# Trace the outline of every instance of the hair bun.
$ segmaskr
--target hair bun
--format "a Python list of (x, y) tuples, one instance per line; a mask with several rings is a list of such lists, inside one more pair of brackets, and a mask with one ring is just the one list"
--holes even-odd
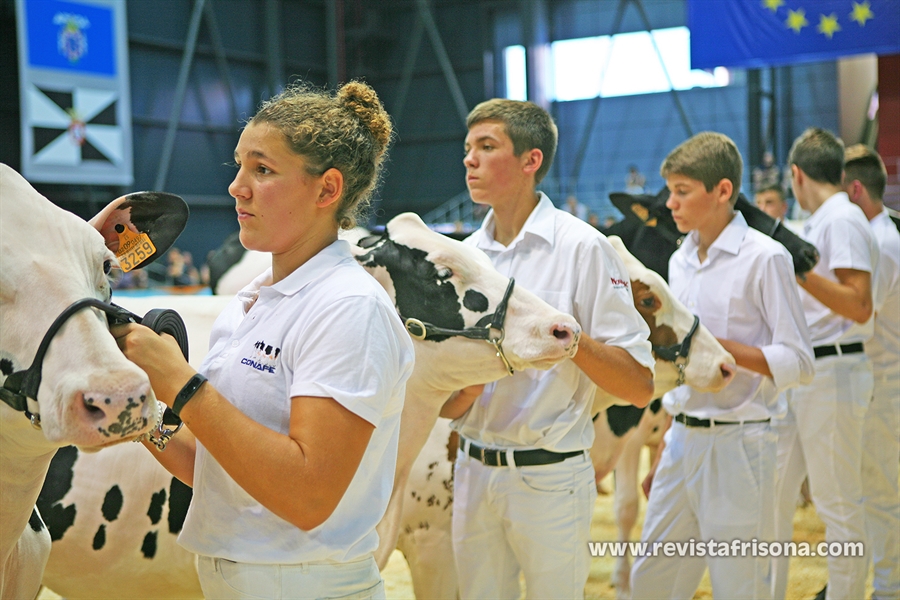
[(370, 132), (379, 146), (379, 154), (383, 153), (390, 141), (392, 134), (392, 126), (390, 117), (385, 110), (374, 89), (366, 83), (359, 81), (352, 81), (341, 86), (337, 93), (338, 100), (353, 112)]

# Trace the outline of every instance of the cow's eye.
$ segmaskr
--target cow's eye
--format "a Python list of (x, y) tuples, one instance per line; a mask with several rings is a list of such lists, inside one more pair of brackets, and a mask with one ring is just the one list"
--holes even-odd
[(103, 270), (105, 275), (109, 275), (111, 271), (112, 267), (112, 264), (110, 260), (105, 260), (103, 264)]
[(452, 270), (446, 267), (441, 267), (437, 269), (437, 279), (441, 281), (445, 281), (451, 278), (453, 274)]
[(645, 298), (643, 298), (640, 302), (641, 306), (645, 308), (653, 308), (655, 305), (655, 299), (653, 296), (649, 296)]

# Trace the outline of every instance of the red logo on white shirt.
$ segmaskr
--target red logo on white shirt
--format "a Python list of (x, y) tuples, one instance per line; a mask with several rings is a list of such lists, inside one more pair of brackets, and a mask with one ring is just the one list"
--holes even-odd
[(610, 278), (611, 283), (613, 284), (614, 288), (618, 289), (627, 288), (629, 284), (628, 280), (619, 279), (615, 278)]

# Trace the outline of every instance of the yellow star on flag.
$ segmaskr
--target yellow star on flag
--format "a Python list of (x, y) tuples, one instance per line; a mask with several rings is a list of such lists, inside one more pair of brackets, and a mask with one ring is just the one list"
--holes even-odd
[(841, 28), (837, 20), (835, 13), (830, 14), (832, 15), (820, 15), (820, 21), (817, 30), (829, 39), (833, 38), (834, 33), (841, 30)]
[[(853, 2), (853, 10), (850, 14), (850, 19), (857, 22), (860, 26), (864, 26), (867, 20), (874, 18), (874, 15), (871, 10), (870, 3), (866, 1), (862, 3)], [(770, 1), (781, 1), (779, 0), (767, 0)]]
[(805, 16), (805, 11), (802, 7), (797, 10), (788, 10), (788, 17), (785, 22), (788, 28), (794, 30), (794, 32), (799, 34), (802, 28), (809, 25), (809, 23)]
[(784, 4), (784, 0), (762, 0), (762, 5), (773, 13), (777, 12), (777, 9)]

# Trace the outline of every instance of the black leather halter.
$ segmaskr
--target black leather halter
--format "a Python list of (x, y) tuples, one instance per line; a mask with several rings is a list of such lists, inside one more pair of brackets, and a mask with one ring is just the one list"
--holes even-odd
[(698, 328), (699, 324), (699, 318), (694, 314), (694, 320), (691, 328), (686, 336), (680, 343), (668, 346), (661, 346), (653, 345), (652, 349), (657, 358), (665, 361), (674, 363), (678, 370), (679, 375), (676, 385), (679, 386), (685, 383), (685, 370), (689, 362), (689, 355), (691, 347), (692, 339)]
[(174, 336), (187, 357), (187, 338), (184, 323), (175, 311), (164, 309), (159, 309), (149, 312), (142, 318), (121, 307), (92, 298), (84, 298), (69, 305), (54, 321), (43, 337), (31, 366), (27, 369), (14, 372), (9, 375), (0, 389), (0, 399), (14, 409), (25, 414), (36, 428), (40, 428), (40, 414), (28, 410), (28, 399), (38, 403), (37, 394), (42, 378), (42, 366), (45, 355), (52, 340), (66, 321), (79, 311), (89, 307), (98, 309), (106, 313), (109, 324), (136, 322), (145, 324), (155, 331), (169, 333)]
[(424, 340), (434, 336), (454, 336), (487, 341), (493, 345), (507, 370), (509, 375), (514, 375), (514, 370), (503, 352), (502, 343), (505, 337), (504, 323), (508, 304), (515, 283), (514, 278), (510, 278), (508, 286), (503, 297), (493, 314), (486, 315), (479, 320), (474, 327), (459, 329), (453, 329), (443, 328), (418, 319), (401, 317), (409, 334), (415, 339)]

